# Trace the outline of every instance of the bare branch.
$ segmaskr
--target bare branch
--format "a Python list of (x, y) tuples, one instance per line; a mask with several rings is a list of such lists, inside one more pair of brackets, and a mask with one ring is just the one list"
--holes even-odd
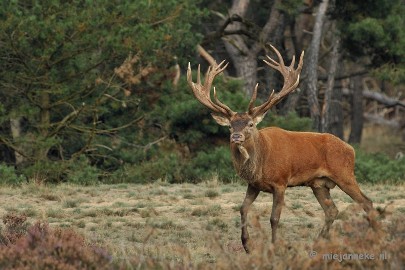
[(369, 120), (368, 121), (376, 124), (388, 126), (396, 129), (399, 128), (400, 128), (400, 124), (398, 121), (394, 120), (390, 120), (386, 119), (382, 116), (376, 114), (364, 113), (363, 115), (365, 119)]
[(213, 66), (217, 65), (216, 60), (204, 49), (201, 45), (197, 45), (197, 50), (200, 55), (211, 65), (209, 66)]
[[(388, 96), (382, 93), (368, 90), (364, 89), (362, 93), (363, 93), (363, 97), (366, 98), (371, 99), (383, 104), (387, 107), (392, 107), (397, 106), (404, 107), (405, 109), (405, 102), (402, 101)], [(351, 95), (350, 90), (346, 88), (342, 88), (342, 93), (345, 95)]]
[(126, 141), (126, 144), (130, 145), (135, 147), (144, 149), (145, 151), (150, 149), (151, 147), (152, 146), (166, 139), (167, 137), (166, 135), (162, 137), (145, 145), (139, 145), (128, 143)]
[(92, 132), (96, 134), (109, 134), (126, 128), (138, 122), (143, 119), (144, 116), (141, 116), (127, 124), (121, 126), (116, 128), (106, 129), (95, 129), (82, 126), (74, 125), (70, 125), (69, 127), (75, 130), (85, 133), (92, 133)]

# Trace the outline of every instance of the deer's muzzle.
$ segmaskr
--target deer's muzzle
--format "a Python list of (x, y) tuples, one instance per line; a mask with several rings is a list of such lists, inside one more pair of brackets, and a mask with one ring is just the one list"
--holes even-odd
[(245, 136), (241, 133), (232, 133), (231, 136), (231, 142), (238, 144), (240, 144), (244, 142), (245, 138)]

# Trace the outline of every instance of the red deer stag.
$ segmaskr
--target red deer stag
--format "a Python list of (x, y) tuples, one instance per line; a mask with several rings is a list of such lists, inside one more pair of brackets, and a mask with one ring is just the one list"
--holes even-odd
[(275, 242), (277, 229), (284, 200), (285, 191), (287, 187), (300, 186), (309, 186), (323, 209), (325, 213), (325, 222), (320, 235), (326, 236), (339, 211), (330, 197), (330, 189), (337, 185), (355, 201), (363, 206), (364, 210), (368, 213), (373, 209), (371, 200), (362, 193), (356, 181), (354, 173), (355, 152), (351, 146), (333, 135), (310, 132), (296, 132), (288, 131), (275, 127), (270, 127), (259, 130), (255, 127), (270, 109), (296, 88), (299, 82), (299, 77), (303, 64), (303, 51), (300, 57), (298, 68), (294, 68), (295, 60), (294, 56), (290, 66), (286, 66), (278, 50), (271, 46), (279, 58), (278, 62), (267, 56), (269, 61), (263, 60), (266, 64), (280, 72), (284, 78), (284, 84), (280, 92), (276, 93), (272, 92), (266, 102), (259, 106), (254, 106), (256, 98), (258, 85), (256, 85), (249, 104), (247, 112), (239, 113), (232, 111), (229, 107), (217, 99), (215, 87), (213, 91), (214, 101), (212, 101), (210, 91), (214, 78), (228, 66), (223, 61), (218, 65), (209, 67), (205, 77), (204, 86), (201, 82), (199, 65), (198, 70), (197, 83), (193, 83), (190, 63), (187, 72), (188, 83), (198, 101), (212, 111), (212, 116), (219, 125), (230, 127), (230, 149), (232, 156), (233, 165), (240, 177), (247, 181), (248, 186), (245, 198), (240, 209), (242, 229), (241, 238), (245, 251), (249, 252), (250, 243), (247, 228), (247, 214), (250, 206), (257, 197), (260, 191), (273, 193), (273, 203), (270, 221), (272, 232), (272, 241)]

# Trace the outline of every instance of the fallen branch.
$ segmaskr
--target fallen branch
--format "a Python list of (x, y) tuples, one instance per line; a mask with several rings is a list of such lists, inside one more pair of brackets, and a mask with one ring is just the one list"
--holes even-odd
[[(371, 99), (383, 104), (387, 107), (389, 107), (400, 106), (405, 108), (405, 102), (402, 101), (388, 96), (382, 93), (377, 92), (368, 90), (363, 90), (362, 93), (364, 98)], [(343, 95), (347, 95), (345, 96), (351, 95), (350, 90), (346, 88), (342, 88), (342, 91)]]
[[(360, 71), (347, 74), (343, 74), (335, 77), (335, 80), (340, 80), (349, 78), (357, 76), (365, 75), (369, 73), (369, 71), (367, 70), (362, 70)], [(319, 75), (318, 79), (321, 80), (326, 81), (328, 79), (328, 75)]]
[(197, 50), (198, 52), (201, 56), (202, 57), (212, 66), (216, 66), (217, 64), (216, 60), (200, 45), (197, 45)]
[(384, 118), (384, 117), (377, 114), (364, 113), (363, 115), (366, 120), (375, 124), (388, 126), (393, 128), (398, 129), (400, 128), (400, 123), (396, 120), (389, 120)]

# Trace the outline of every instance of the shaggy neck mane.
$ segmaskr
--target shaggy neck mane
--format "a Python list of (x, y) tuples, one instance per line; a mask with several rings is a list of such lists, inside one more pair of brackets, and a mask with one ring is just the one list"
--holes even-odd
[(255, 131), (248, 140), (246, 140), (242, 145), (238, 145), (231, 142), (231, 151), (233, 164), (240, 177), (241, 177), (249, 182), (254, 181), (261, 178), (261, 172), (259, 167), (260, 163), (260, 150), (259, 135), (258, 131)]

